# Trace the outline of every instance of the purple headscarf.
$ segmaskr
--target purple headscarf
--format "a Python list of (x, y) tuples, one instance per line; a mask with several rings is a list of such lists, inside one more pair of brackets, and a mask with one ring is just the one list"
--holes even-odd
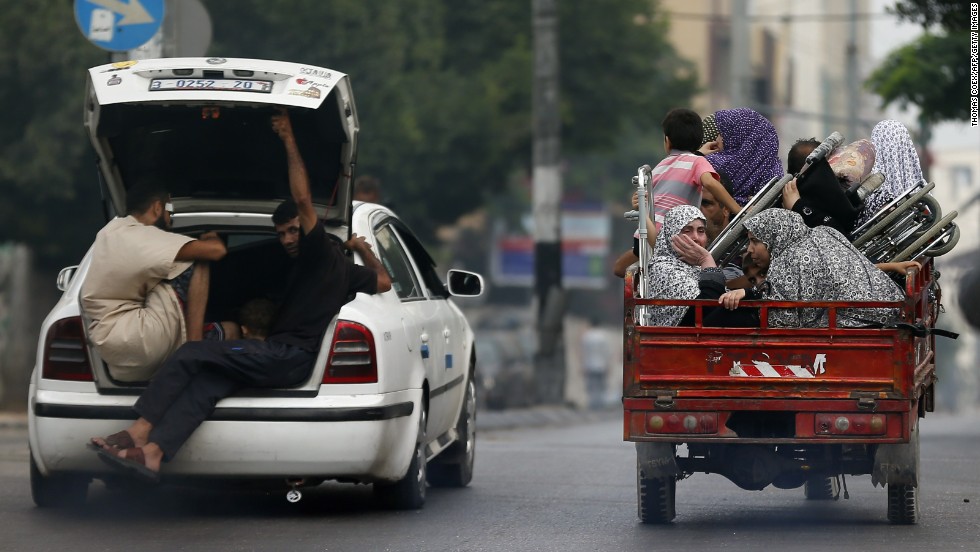
[(772, 124), (758, 112), (748, 108), (715, 111), (715, 120), (723, 140), (723, 150), (708, 156), (708, 160), (717, 171), (726, 175), (731, 179), (733, 186), (733, 197), (740, 205), (744, 205), (757, 192), (774, 177), (780, 177), (785, 173), (778, 157), (778, 137)]

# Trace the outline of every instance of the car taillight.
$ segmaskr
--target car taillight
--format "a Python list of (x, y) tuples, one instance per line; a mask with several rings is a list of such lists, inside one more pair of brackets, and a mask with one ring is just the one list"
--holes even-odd
[(340, 320), (336, 326), (327, 365), (322, 380), (322, 384), (359, 383), (374, 383), (378, 382), (376, 352), (372, 333), (364, 326), (355, 322)]
[(52, 325), (48, 331), (45, 343), (42, 370), (42, 377), (46, 379), (77, 381), (94, 381), (87, 351), (86, 342), (80, 317), (72, 317), (59, 320)]

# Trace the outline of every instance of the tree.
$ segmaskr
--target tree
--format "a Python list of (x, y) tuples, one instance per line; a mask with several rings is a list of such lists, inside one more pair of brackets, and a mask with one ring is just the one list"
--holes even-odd
[[(357, 172), (378, 175), (385, 183), (386, 195), (423, 235), (482, 204), (486, 197), (501, 192), (513, 171), (526, 171), (531, 163), (531, 3), (502, 0), (409, 0), (394, 2), (382, 0), (285, 0), (274, 10), (260, 9), (258, 0), (214, 0), (209, 4), (215, 24), (214, 55), (295, 59), (326, 66), (351, 74), (362, 125)], [(649, 0), (625, 0), (613, 3), (562, 2), (560, 13), (563, 149), (570, 155), (613, 151), (629, 120), (653, 127), (667, 105), (686, 103), (694, 88), (693, 79), (677, 77), (678, 59), (665, 40), (664, 26)]]
[[(925, 126), (944, 120), (966, 120), (969, 116), (969, 106), (965, 95), (969, 88), (970, 44), (968, 31), (969, 23), (969, 10), (961, 0), (900, 0), (891, 11), (903, 19), (921, 24), (928, 32), (911, 43), (891, 52), (865, 83), (868, 88), (882, 97), (884, 107), (896, 102), (903, 108), (912, 103), (920, 108), (919, 121)], [(942, 28), (942, 32), (934, 33), (928, 30), (937, 25)]]
[(64, 0), (39, 0), (35, 2), (15, 2), (6, 7), (0, 23), (0, 105), (4, 105), (4, 122), (0, 129), (0, 241), (21, 241), (32, 246), (37, 257), (43, 264), (55, 265), (78, 261), (102, 222), (95, 166), (81, 123), (85, 68), (106, 62), (108, 55), (86, 41), (76, 26), (70, 4)]

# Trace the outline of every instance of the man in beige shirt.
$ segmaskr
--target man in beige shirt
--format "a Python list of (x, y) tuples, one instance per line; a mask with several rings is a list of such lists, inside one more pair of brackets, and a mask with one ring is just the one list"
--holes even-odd
[(91, 262), (81, 292), (81, 305), (89, 336), (101, 358), (107, 363), (112, 378), (126, 382), (147, 381), (168, 356), (186, 341), (194, 341), (202, 338), (209, 283), (209, 262), (224, 258), (227, 249), (215, 232), (205, 233), (198, 239), (170, 232), (172, 208), (168, 192), (161, 182), (149, 179), (137, 183), (126, 192), (127, 216), (113, 219), (98, 234), (92, 247)]

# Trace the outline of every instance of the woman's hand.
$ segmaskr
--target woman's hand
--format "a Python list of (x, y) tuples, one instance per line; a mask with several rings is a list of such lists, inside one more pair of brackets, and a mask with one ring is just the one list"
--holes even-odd
[(880, 270), (888, 272), (894, 272), (903, 275), (907, 275), (909, 269), (912, 268), (921, 271), (922, 268), (920, 263), (916, 261), (902, 261), (900, 262), (892, 262), (880, 263), (876, 265)]
[(714, 259), (706, 249), (698, 244), (689, 236), (682, 234), (678, 234), (673, 237), (671, 241), (673, 249), (677, 252), (680, 259), (693, 266), (699, 266), (703, 268), (708, 268), (716, 266)]
[(728, 310), (733, 310), (737, 308), (739, 304), (739, 301), (745, 297), (746, 293), (745, 289), (737, 289), (735, 290), (729, 291), (723, 294), (719, 297), (718, 302)]
[(801, 198), (797, 185), (796, 179), (794, 177), (791, 181), (784, 185), (782, 192), (783, 202), (783, 208), (791, 211), (795, 203)]

